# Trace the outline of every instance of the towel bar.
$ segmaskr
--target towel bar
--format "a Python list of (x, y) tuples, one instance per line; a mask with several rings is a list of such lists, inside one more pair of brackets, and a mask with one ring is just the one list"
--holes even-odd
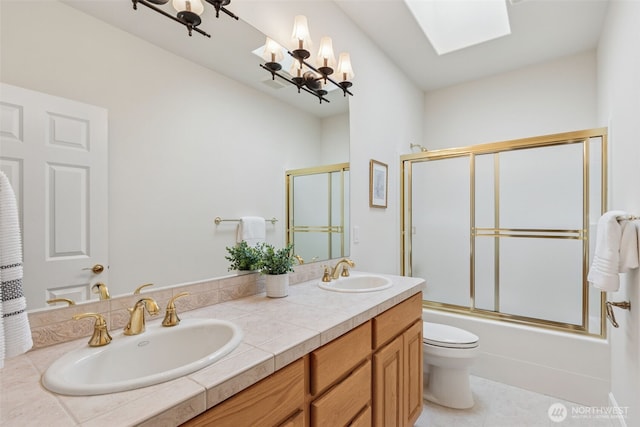
[[(240, 219), (224, 219), (218, 216), (214, 219), (214, 223), (217, 225), (218, 225), (222, 222), (228, 222), (226, 221), (234, 222), (238, 222), (242, 220)], [(266, 219), (264, 220), (270, 222), (275, 225), (276, 222), (278, 222), (278, 219), (274, 217), (270, 219)]]
[(619, 215), (621, 216), (617, 216), (616, 219), (618, 221), (624, 221), (626, 220), (631, 221), (640, 220), (640, 216), (636, 215)]
[(608, 301), (605, 303), (606, 313), (607, 317), (612, 324), (614, 328), (620, 327), (615, 318), (615, 313), (614, 315), (613, 307), (621, 308), (627, 310), (631, 310), (631, 305), (629, 301), (613, 302)]

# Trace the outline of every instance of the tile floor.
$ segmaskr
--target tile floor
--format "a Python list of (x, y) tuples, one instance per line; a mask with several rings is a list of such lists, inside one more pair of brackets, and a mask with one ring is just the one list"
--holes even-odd
[[(454, 410), (426, 401), (421, 415), (414, 427), (566, 427), (615, 427), (621, 424), (606, 415), (596, 415), (587, 413), (593, 408), (586, 408), (574, 403), (511, 386), (477, 377), (471, 376), (471, 383), (475, 404), (473, 408), (465, 410)], [(553, 422), (548, 413), (550, 406), (559, 403), (564, 405), (567, 415), (563, 421), (557, 418)]]

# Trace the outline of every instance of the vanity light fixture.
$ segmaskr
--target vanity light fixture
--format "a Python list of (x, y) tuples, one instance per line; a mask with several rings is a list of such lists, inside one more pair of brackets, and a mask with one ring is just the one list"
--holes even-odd
[[(189, 36), (192, 36), (193, 31), (197, 32), (204, 36), (211, 38), (210, 34), (198, 28), (201, 23), (200, 15), (204, 12), (204, 6), (201, 0), (172, 0), (172, 5), (176, 13), (176, 17), (158, 6), (168, 4), (169, 0), (132, 0), (134, 10), (137, 10), (137, 5), (141, 4), (187, 27)], [(225, 8), (229, 4), (231, 0), (204, 0), (215, 8), (217, 19), (221, 11), (237, 21), (240, 18)]]
[[(266, 62), (260, 66), (271, 73), (274, 80), (276, 76), (296, 86), (299, 92), (304, 91), (317, 97), (320, 102), (330, 102), (325, 96), (329, 92), (327, 85), (331, 84), (342, 90), (344, 96), (353, 94), (349, 91), (354, 75), (349, 53), (340, 53), (337, 67), (331, 37), (322, 37), (316, 60), (315, 67), (307, 61), (311, 56), (310, 50), (312, 45), (306, 16), (299, 15), (295, 17), (292, 38), (293, 48), (290, 52), (268, 37), (265, 46), (262, 57)], [(292, 57), (293, 61), (288, 73), (282, 72), (283, 51)], [(329, 77), (335, 73), (337, 79)]]

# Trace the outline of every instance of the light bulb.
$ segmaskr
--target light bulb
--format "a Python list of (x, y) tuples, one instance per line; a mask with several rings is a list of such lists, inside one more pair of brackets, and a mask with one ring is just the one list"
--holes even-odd
[(265, 61), (274, 63), (278, 63), (282, 61), (284, 57), (283, 54), (283, 49), (278, 43), (271, 39), (272, 38), (267, 37), (266, 39), (264, 51), (262, 56)]
[(298, 50), (310, 49), (311, 45), (311, 39), (308, 26), (307, 18), (303, 15), (297, 15), (294, 20), (294, 25), (292, 33), (292, 40), (294, 43), (294, 49)]
[(332, 74), (335, 67), (335, 58), (332, 45), (332, 41), (330, 37), (325, 36), (321, 38), (319, 51), (316, 59), (316, 63), (319, 70), (321, 72), (325, 75), (329, 75)]
[(338, 80), (341, 81), (348, 81), (352, 80), (355, 76), (352, 67), (349, 53), (340, 53), (339, 58), (337, 70)]
[(172, 5), (177, 12), (191, 12), (197, 15), (201, 15), (204, 11), (203, 3), (199, 0), (173, 0)]

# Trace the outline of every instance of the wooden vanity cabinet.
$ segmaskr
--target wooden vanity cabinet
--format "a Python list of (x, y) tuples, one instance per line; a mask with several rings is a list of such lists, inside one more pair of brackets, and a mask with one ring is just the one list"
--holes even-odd
[(388, 427), (413, 425), (422, 411), (422, 305), (421, 294), (416, 294), (403, 302), (330, 342), (184, 424), (189, 427), (212, 425), (233, 427), (244, 426), (286, 427), (347, 426), (356, 427), (375, 426)]
[(266, 378), (183, 424), (188, 427), (210, 426), (223, 427), (256, 426), (278, 426), (301, 427), (305, 425), (305, 358), (301, 358)]
[(389, 427), (413, 426), (422, 411), (423, 378), (422, 373), (423, 366), (422, 335), (422, 322), (421, 318), (422, 306), (421, 295), (417, 294), (373, 319), (373, 340), (374, 344), (373, 363), (373, 426)]

